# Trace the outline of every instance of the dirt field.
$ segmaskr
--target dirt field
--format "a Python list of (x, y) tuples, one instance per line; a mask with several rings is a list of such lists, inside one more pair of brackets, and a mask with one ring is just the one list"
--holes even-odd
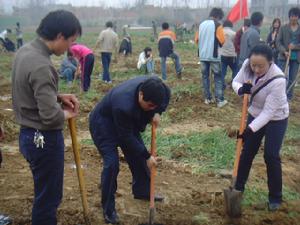
[[(222, 191), (229, 186), (230, 182), (229, 178), (223, 178), (219, 172), (207, 172), (194, 173), (192, 165), (174, 160), (164, 159), (159, 167), (157, 178), (157, 192), (165, 196), (165, 202), (156, 204), (155, 219), (157, 223), (162, 223), (166, 225), (191, 225), (195, 224), (212, 225), (267, 225), (271, 224), (278, 225), (293, 225), (300, 224), (300, 200), (289, 200), (285, 201), (282, 208), (276, 213), (269, 212), (265, 209), (259, 209), (258, 204), (245, 205), (243, 215), (240, 219), (232, 220), (227, 217), (224, 212), (223, 197)], [(0, 169), (0, 212), (9, 215), (14, 221), (14, 225), (26, 225), (31, 223), (31, 209), (33, 198), (33, 183), (31, 174), (27, 163), (19, 152), (17, 143), (18, 127), (14, 121), (11, 110), (10, 83), (3, 83), (0, 88), (1, 104), (0, 120), (6, 131), (6, 139), (0, 146), (3, 150), (4, 163)], [(230, 103), (221, 110), (211, 106), (204, 105), (198, 96), (201, 90), (197, 92), (187, 91), (179, 95), (175, 93), (172, 97), (171, 103), (168, 109), (168, 113), (170, 120), (159, 128), (165, 134), (176, 134), (185, 135), (192, 131), (204, 132), (220, 127), (225, 129), (229, 136), (233, 137), (239, 123), (241, 99), (234, 96), (231, 90), (227, 90), (226, 94), (230, 95)], [(91, 144), (84, 143), (83, 140), (90, 139), (87, 124), (87, 117), (88, 113), (99, 98), (95, 98), (90, 101), (86, 101), (81, 107), (81, 115), (77, 118), (78, 136), (81, 146), (82, 167), (84, 172), (88, 195), (88, 203), (91, 221), (93, 225), (104, 224), (100, 203), (99, 181), (102, 161), (95, 147)], [(75, 225), (84, 224), (81, 201), (79, 191), (78, 183), (69, 133), (66, 126), (65, 133), (65, 164), (64, 197), (58, 212), (58, 220), (60, 225)], [(122, 158), (120, 172), (118, 178), (118, 188), (116, 201), (117, 209), (123, 225), (135, 225), (148, 222), (149, 208), (149, 202), (133, 199), (131, 192), (131, 175), (126, 163)], [(296, 146), (296, 152), (282, 157), (284, 185), (296, 192), (300, 193), (300, 140), (293, 140), (289, 145)], [(189, 62), (183, 62), (187, 69), (182, 81), (171, 79), (166, 82), (174, 89), (177, 85), (188, 86), (199, 82), (199, 69), (197, 63)], [(261, 186), (266, 189), (266, 172), (261, 152), (254, 163), (250, 177), (249, 184), (253, 181), (259, 181)], [(300, 93), (298, 89), (294, 101), (291, 106), (291, 121), (298, 126), (300, 122)], [(128, 61), (126, 65), (113, 66), (113, 71), (121, 73), (135, 66), (134, 58)], [(93, 88), (103, 94), (112, 87), (99, 83), (94, 83)], [(174, 73), (172, 68), (169, 73)], [(188, 107), (190, 112), (185, 112)]]

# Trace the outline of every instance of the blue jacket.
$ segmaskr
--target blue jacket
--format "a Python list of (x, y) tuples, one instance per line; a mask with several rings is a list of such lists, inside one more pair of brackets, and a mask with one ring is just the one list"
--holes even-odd
[(162, 104), (154, 110), (145, 112), (143, 111), (138, 102), (138, 96), (139, 88), (143, 82), (149, 78), (149, 76), (139, 76), (139, 77), (126, 81), (115, 87), (110, 91), (107, 94), (96, 106), (90, 114), (90, 123), (100, 123), (100, 129), (106, 132), (100, 132), (107, 137), (98, 137), (103, 140), (112, 139), (117, 141), (116, 145), (120, 146), (120, 147), (130, 151), (134, 154), (143, 155), (147, 160), (150, 156), (145, 145), (141, 142), (140, 133), (144, 131), (148, 123), (150, 123), (155, 113), (159, 113), (160, 114), (165, 111), (169, 103), (170, 97), (170, 90), (165, 84), (165, 96)]

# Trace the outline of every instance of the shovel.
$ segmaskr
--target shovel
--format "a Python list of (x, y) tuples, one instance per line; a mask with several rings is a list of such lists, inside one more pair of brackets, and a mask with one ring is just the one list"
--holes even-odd
[[(143, 223), (138, 225), (162, 225), (164, 224), (154, 223), (155, 213), (155, 183), (156, 171), (156, 167), (154, 166), (153, 165), (151, 169), (150, 186), (150, 204), (149, 219), (149, 223)], [(156, 127), (154, 123), (152, 123), (151, 138), (151, 155), (155, 157), (156, 157)]]
[(68, 120), (69, 126), (72, 142), (72, 146), (75, 160), (77, 175), (78, 177), (80, 190), (83, 208), (84, 217), (85, 223), (86, 225), (90, 225), (89, 219), (88, 216), (88, 211), (86, 193), (86, 189), (82, 171), (81, 168), (80, 156), (78, 144), (77, 139), (76, 131), (75, 120), (74, 118), (71, 118)]
[(248, 94), (244, 94), (243, 100), (242, 113), (240, 124), (239, 133), (237, 142), (236, 147), (236, 151), (234, 165), (232, 177), (232, 181), (231, 185), (228, 189), (224, 189), (225, 208), (226, 210), (227, 215), (231, 217), (237, 217), (241, 216), (241, 210), (242, 192), (240, 191), (235, 190), (234, 187), (235, 186), (238, 169), (241, 151), (242, 149), (243, 141), (241, 137), (240, 136), (243, 132), (246, 126), (247, 107), (248, 103)]

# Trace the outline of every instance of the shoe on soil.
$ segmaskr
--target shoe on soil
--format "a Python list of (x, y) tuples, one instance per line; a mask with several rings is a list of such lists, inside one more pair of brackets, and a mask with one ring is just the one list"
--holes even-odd
[(205, 99), (204, 103), (208, 105), (214, 103), (214, 100), (210, 99)]
[(182, 72), (184, 71), (184, 67), (182, 67), (180, 71), (176, 74), (178, 79), (182, 79)]
[(268, 210), (272, 212), (276, 211), (280, 208), (281, 204), (282, 203), (268, 203)]
[(217, 105), (218, 108), (221, 108), (227, 104), (229, 102), (226, 100), (225, 100), (218, 102)]
[(119, 224), (120, 221), (118, 216), (116, 212), (117, 211), (113, 211), (111, 215), (105, 214), (104, 213), (104, 217), (105, 223), (110, 224)]
[[(144, 195), (139, 196), (141, 195), (136, 195), (135, 194), (134, 199), (145, 200), (150, 201), (150, 196)], [(158, 202), (162, 202), (164, 199), (164, 197), (160, 195), (155, 195), (154, 200), (154, 201)]]

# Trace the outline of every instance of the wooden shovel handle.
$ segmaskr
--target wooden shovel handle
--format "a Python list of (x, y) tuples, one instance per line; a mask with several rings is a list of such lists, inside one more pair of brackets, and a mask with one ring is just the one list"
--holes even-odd
[[(154, 166), (153, 165), (151, 169), (150, 186), (150, 208), (154, 208), (155, 188), (155, 183), (156, 171), (156, 167)], [(151, 155), (155, 157), (156, 157), (156, 126), (153, 122), (152, 124), (151, 133)]]
[(284, 72), (285, 76), (288, 76), (288, 69), (290, 58), (291, 53), (291, 49), (289, 49), (288, 54), (289, 54), (286, 61)]
[(76, 129), (75, 118), (71, 118), (68, 120), (70, 132), (72, 141), (72, 145), (75, 161), (77, 174), (79, 182), (80, 192), (82, 201), (84, 217), (86, 225), (90, 224), (88, 217), (88, 207), (86, 195), (86, 189), (82, 171), (81, 168), (81, 164), (80, 157), (79, 148), (78, 144), (77, 139)]
[[(248, 94), (244, 94), (243, 98), (242, 113), (241, 118), (239, 131), (239, 135), (240, 135), (244, 132), (246, 125), (247, 110), (248, 102)], [(241, 153), (243, 142), (242, 138), (238, 138), (236, 146), (236, 152), (234, 164), (233, 174), (233, 178), (234, 180), (237, 176), (237, 174), (239, 163)]]

